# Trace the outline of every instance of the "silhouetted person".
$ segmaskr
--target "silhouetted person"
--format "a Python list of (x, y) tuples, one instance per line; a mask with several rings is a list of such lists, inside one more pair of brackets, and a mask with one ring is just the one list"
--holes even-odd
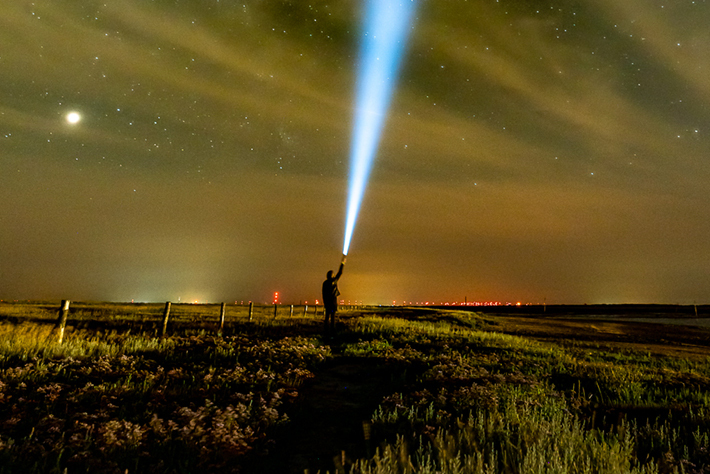
[(338, 297), (340, 294), (337, 284), (339, 279), (342, 274), (346, 257), (343, 255), (339, 269), (335, 277), (332, 270), (327, 272), (327, 277), (322, 286), (322, 294), (325, 311), (325, 330), (326, 334), (329, 330), (328, 322), (330, 318), (330, 330), (334, 332), (335, 326), (335, 315), (337, 311), (338, 303)]

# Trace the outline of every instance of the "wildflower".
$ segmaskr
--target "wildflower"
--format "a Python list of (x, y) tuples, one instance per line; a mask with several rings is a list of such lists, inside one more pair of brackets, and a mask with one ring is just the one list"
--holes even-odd
[(120, 448), (133, 448), (139, 445), (144, 435), (145, 430), (140, 425), (124, 420), (110, 420), (99, 427), (99, 434), (100, 442), (105, 446), (99, 446), (101, 450)]
[(37, 392), (43, 394), (45, 397), (45, 401), (51, 404), (58, 399), (63, 387), (57, 383), (52, 384), (48, 385), (37, 388)]

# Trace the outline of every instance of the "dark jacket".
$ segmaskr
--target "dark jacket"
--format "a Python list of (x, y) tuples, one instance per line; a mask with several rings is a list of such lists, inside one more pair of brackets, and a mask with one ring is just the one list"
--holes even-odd
[(322, 288), (323, 303), (326, 308), (336, 308), (338, 304), (338, 300), (337, 298), (340, 294), (337, 285), (339, 279), (343, 272), (344, 264), (341, 263), (339, 270), (336, 275), (331, 278), (327, 278), (323, 283)]

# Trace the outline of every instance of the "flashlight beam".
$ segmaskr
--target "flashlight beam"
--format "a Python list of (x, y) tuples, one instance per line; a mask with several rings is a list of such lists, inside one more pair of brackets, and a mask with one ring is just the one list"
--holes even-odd
[(380, 139), (382, 130), (403, 55), (408, 32), (416, 5), (414, 0), (368, 0), (366, 8), (364, 33), (360, 51), (359, 73), (356, 92), (356, 106), (350, 158), (350, 176), (345, 230), (343, 255), (347, 255), (366, 186)]

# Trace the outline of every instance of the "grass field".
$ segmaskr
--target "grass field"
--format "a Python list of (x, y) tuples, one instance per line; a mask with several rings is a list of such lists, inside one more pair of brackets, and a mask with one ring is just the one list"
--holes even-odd
[(0, 473), (144, 473), (250, 472), (455, 473), (710, 473), (710, 331), (703, 328), (605, 318), (514, 315), (500, 316), (453, 310), (412, 308), (358, 308), (341, 312), (336, 335), (323, 337), (321, 316), (297, 306), (292, 317), (288, 308), (257, 307), (250, 322), (246, 307), (227, 305), (225, 329), (218, 335), (220, 305), (172, 305), (167, 337), (159, 337), (164, 305), (72, 303), (64, 343), (58, 345), (54, 323), (60, 305), (51, 303), (0, 304)]

